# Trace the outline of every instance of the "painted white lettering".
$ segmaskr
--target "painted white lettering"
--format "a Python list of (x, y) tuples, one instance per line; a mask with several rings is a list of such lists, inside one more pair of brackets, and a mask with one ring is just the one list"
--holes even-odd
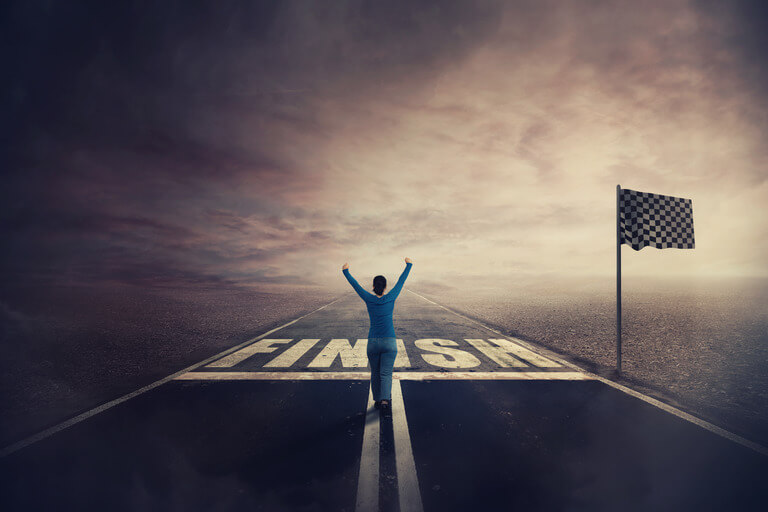
[(502, 367), (527, 367), (527, 364), (510, 355), (505, 349), (491, 345), (482, 339), (464, 339), (471, 345)]
[(308, 367), (330, 367), (337, 355), (340, 356), (343, 367), (364, 367), (368, 366), (367, 354), (366, 352), (368, 339), (358, 339), (353, 349), (348, 339), (332, 339), (313, 360), (309, 363)]
[(231, 367), (258, 353), (270, 353), (275, 351), (279, 347), (275, 344), (282, 344), (291, 342), (294, 339), (262, 339), (237, 351), (207, 365), (207, 367)]
[[(463, 351), (448, 347), (459, 345), (455, 341), (444, 339), (430, 338), (432, 339), (419, 339), (414, 342), (416, 347), (429, 352), (435, 352), (438, 354), (422, 354), (423, 359), (430, 365), (448, 368), (468, 368), (480, 365), (480, 361), (473, 355)], [(452, 360), (444, 356), (449, 356), (454, 359)]]
[(286, 350), (275, 358), (264, 365), (266, 367), (281, 367), (286, 368), (290, 367), (321, 339), (303, 339)]
[(397, 353), (396, 358), (394, 363), (394, 367), (411, 367), (411, 364), (405, 349), (404, 341), (398, 338), (396, 341), (397, 343)]
[(526, 361), (538, 367), (561, 367), (562, 365), (538, 354), (514, 342), (504, 339), (489, 339), (489, 341), (498, 345), (507, 352), (513, 354), (521, 359)]

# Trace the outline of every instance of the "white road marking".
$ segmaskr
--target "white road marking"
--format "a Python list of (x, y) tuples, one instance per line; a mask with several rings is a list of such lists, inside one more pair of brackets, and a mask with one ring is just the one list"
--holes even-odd
[[(7, 446), (0, 450), (0, 458), (4, 457), (52, 435), (97, 414), (173, 380), (198, 380), (197, 377), (183, 376), (214, 372), (193, 372), (193, 370), (241, 349), (257, 341), (341, 300), (345, 295), (310, 312), (258, 336), (223, 351), (130, 393), (108, 402)], [(594, 379), (632, 396), (723, 437), (764, 455), (768, 456), (768, 448), (737, 435), (715, 425), (641, 393), (592, 373), (560, 357), (551, 351), (542, 347), (534, 346), (522, 340), (509, 336), (480, 322), (439, 304), (407, 288), (405, 289), (411, 293), (435, 305), (501, 336), (505, 336), (517, 343), (575, 370), (584, 377), (575, 380)], [(344, 378), (353, 373), (357, 373), (359, 379), (368, 379), (371, 374), (361, 372), (344, 372)], [(466, 373), (474, 378), (481, 378), (482, 372), (443, 372), (449, 374)], [(331, 375), (331, 372), (307, 372), (306, 375)], [(285, 372), (281, 373), (273, 372), (273, 375), (284, 375), (288, 378), (296, 373)], [(490, 372), (496, 375), (506, 375), (518, 372)], [(553, 375), (563, 375), (568, 372), (545, 372)], [(411, 375), (430, 372), (399, 372)], [(401, 380), (396, 372), (395, 379)]]
[(232, 367), (258, 353), (270, 353), (275, 351), (280, 346), (275, 344), (282, 344), (292, 342), (293, 338), (289, 339), (263, 339), (211, 363), (206, 367)]
[(410, 361), (406, 351), (403, 339), (398, 338), (396, 339), (397, 349), (397, 353), (396, 358), (394, 363), (394, 367), (411, 367)]
[(355, 512), (378, 512), (379, 498), (379, 475), (380, 453), (380, 426), (379, 411), (374, 408), (374, 402), (371, 389), (369, 385), (369, 395), (364, 426), (363, 441), (358, 481), (358, 486)]
[(174, 379), (221, 357), (234, 352), (270, 334), (286, 327), (340, 300), (346, 296), (342, 296), (310, 312), (260, 335), (248, 340), (197, 363), (192, 365), (130, 393), (89, 410), (65, 421), (5, 447), (0, 452), (0, 458), (4, 457), (34, 443), (35, 443), (90, 417), (113, 407), (130, 399), (153, 389)]
[(529, 365), (518, 359), (498, 347), (492, 346), (483, 339), (465, 339), (465, 340), (476, 349), (481, 352), (487, 357), (495, 362), (502, 367), (527, 367)]
[(593, 380), (593, 378), (581, 372), (553, 371), (548, 372), (524, 371), (496, 372), (465, 372), (453, 371), (451, 372), (401, 372), (393, 373), (394, 378), (400, 380)]
[(399, 380), (393, 380), (391, 389), (392, 419), (394, 438), (400, 512), (422, 512), (423, 510), (416, 469), (414, 461), (401, 386)]
[(568, 367), (583, 373), (587, 376), (659, 408), (682, 419), (690, 422), (715, 434), (730, 440), (764, 455), (768, 456), (768, 448), (724, 429), (644, 394), (590, 372), (560, 357), (550, 350), (540, 347), (534, 346), (527, 342), (511, 336), (507, 336), (503, 333), (480, 322), (439, 304), (407, 288), (407, 291), (435, 305), (501, 336), (506, 336), (515, 342), (541, 354)]
[[(454, 371), (438, 372), (426, 372), (406, 371), (404, 372), (393, 372), (393, 379), (400, 380), (592, 380), (596, 378), (581, 372), (557, 371), (548, 371), (471, 372)], [(322, 371), (312, 372), (262, 372), (254, 371), (232, 372), (203, 372), (190, 372), (177, 376), (174, 380), (191, 381), (201, 380), (208, 381), (253, 380), (370, 380), (370, 372), (326, 372)]]
[(499, 353), (505, 351), (511, 353), (524, 360), (538, 367), (550, 368), (553, 367), (560, 367), (561, 364), (542, 356), (534, 351), (506, 339), (496, 339), (492, 338), (488, 341), (499, 345)]
[[(422, 354), (422, 357), (429, 365), (447, 368), (469, 368), (477, 366), (481, 364), (479, 360), (471, 354), (462, 350), (456, 349), (450, 347), (459, 346), (457, 342), (447, 339), (427, 338), (415, 340), (415, 346), (425, 351), (434, 353)], [(445, 355), (452, 356), (453, 360), (447, 358)]]
[(340, 356), (343, 367), (368, 367), (367, 352), (366, 354), (368, 339), (358, 339), (353, 349), (348, 339), (332, 339), (313, 360), (308, 365), (308, 367), (330, 367), (337, 355)]
[[(538, 367), (549, 368), (560, 367), (561, 365), (507, 339), (474, 339), (464, 338), (467, 343), (502, 367), (528, 367), (529, 363)], [(449, 339), (428, 338), (415, 340), (414, 345), (426, 351), (421, 357), (430, 365), (445, 368), (471, 368), (482, 364), (476, 356), (462, 349), (456, 348), (461, 344)], [(354, 349), (347, 338), (331, 340), (306, 367), (329, 368), (337, 356), (341, 357), (342, 367), (368, 367), (366, 351), (368, 339), (358, 339)], [(231, 368), (256, 354), (273, 352), (279, 348), (278, 344), (290, 343), (294, 339), (263, 339), (206, 366), (214, 368)], [(302, 339), (263, 366), (270, 368), (289, 368), (322, 339)], [(394, 366), (400, 368), (409, 368), (411, 365), (403, 339), (397, 338), (397, 355)]]
[(488, 340), (497, 346), (493, 346), (482, 339), (464, 339), (469, 343), (488, 357), (503, 367), (511, 366), (515, 367), (528, 366), (525, 361), (538, 367), (547, 368), (561, 367), (562, 365), (550, 359), (544, 357), (518, 344), (505, 339), (492, 338)]
[(241, 372), (190, 372), (177, 376), (175, 380), (196, 381), (194, 380), (217, 381), (244, 380), (370, 380), (370, 372), (326, 372), (322, 371), (312, 372), (263, 372), (243, 371)]
[(292, 366), (299, 359), (321, 339), (302, 339), (296, 344), (290, 347), (284, 352), (263, 366), (267, 367), (283, 367), (287, 368)]

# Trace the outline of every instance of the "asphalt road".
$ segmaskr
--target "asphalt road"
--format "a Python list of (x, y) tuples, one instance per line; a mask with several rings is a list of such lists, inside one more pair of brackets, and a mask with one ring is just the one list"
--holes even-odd
[(395, 306), (395, 328), (401, 343), (393, 386), (393, 417), (384, 419), (372, 408), (365, 351), (368, 318), (363, 302), (353, 293), (227, 354), (63, 428), (22, 444), (0, 459), (0, 506), (4, 510), (183, 510), (345, 511), (586, 510), (765, 510), (767, 494), (768, 456), (730, 436), (710, 430), (568, 365), (554, 355), (517, 342), (405, 290)]

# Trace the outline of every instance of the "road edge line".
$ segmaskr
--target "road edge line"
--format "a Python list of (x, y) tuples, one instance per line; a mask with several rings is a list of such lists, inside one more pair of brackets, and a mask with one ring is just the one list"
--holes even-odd
[(656, 407), (707, 430), (713, 433), (750, 449), (765, 456), (768, 456), (768, 448), (756, 443), (716, 425), (628, 387), (588, 371), (573, 363), (566, 360), (549, 350), (538, 347), (512, 336), (507, 335), (474, 319), (452, 310), (427, 298), (408, 288), (408, 291), (427, 301), (456, 315), (471, 321), (487, 329), (521, 345), (531, 350), (537, 351), (543, 355), (574, 369), (582, 372), (596, 380)]
[(223, 351), (202, 361), (185, 368), (132, 392), (107, 402), (30, 436), (5, 447), (0, 452), (0, 459), (13, 453), (97, 414), (111, 408), (132, 398), (151, 390), (199, 367), (229, 354), (257, 341), (262, 338), (322, 309), (342, 299), (345, 295), (310, 312), (271, 330)]

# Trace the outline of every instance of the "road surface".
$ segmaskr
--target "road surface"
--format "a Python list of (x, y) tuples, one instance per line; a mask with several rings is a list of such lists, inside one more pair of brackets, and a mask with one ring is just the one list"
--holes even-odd
[(768, 453), (763, 447), (580, 369), (547, 351), (488, 328), (406, 289), (396, 303), (394, 314), (399, 350), (395, 366), (392, 418), (381, 418), (373, 406), (365, 350), (369, 319), (363, 302), (351, 292), (311, 313), (125, 397), (106, 404), (4, 449), (0, 461), (0, 507), (5, 510), (134, 510), (395, 511), (434, 512), (488, 510), (765, 510), (768, 497)]

